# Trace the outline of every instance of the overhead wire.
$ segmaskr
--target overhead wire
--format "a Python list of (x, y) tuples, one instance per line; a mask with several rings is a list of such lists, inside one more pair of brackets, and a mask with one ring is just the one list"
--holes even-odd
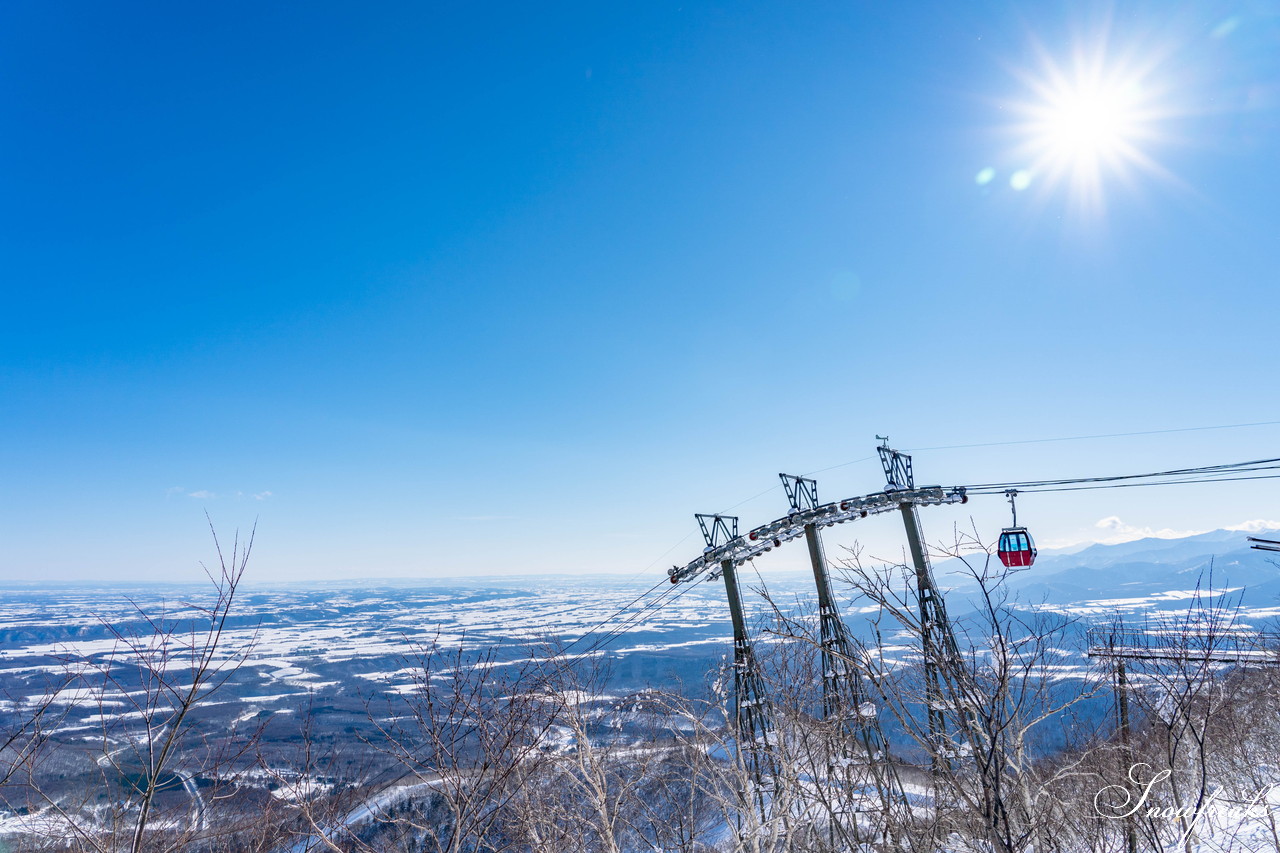
[(677, 542), (648, 564), (641, 572), (645, 573), (686, 541), (698, 531), (692, 528), (688, 533)]
[(1243, 462), (1187, 468), (1136, 474), (1054, 479), (1012, 482), (975, 484), (962, 486), (967, 492), (976, 494), (991, 493), (1013, 489), (1030, 491), (1047, 489), (1053, 487), (1086, 484), (1110, 484), (1133, 480), (1152, 480), (1159, 478), (1182, 477), (1184, 482), (1212, 482), (1213, 475), (1280, 469), (1280, 457)]
[(686, 583), (677, 585), (670, 585), (670, 588), (645, 607), (627, 617), (608, 631), (602, 634), (585, 650), (575, 653), (578, 656), (588, 656), (602, 649), (618, 636), (629, 631), (663, 607), (667, 606), (687, 593), (692, 589), (693, 584)]
[[(651, 568), (681, 545), (698, 530), (694, 529), (690, 531), (678, 541), (625, 582), (627, 586), (632, 582), (646, 576)], [(634, 598), (627, 604), (616, 610), (602, 622), (596, 624), (588, 633), (599, 628), (633, 605), (645, 596), (650, 594), (664, 584), (660, 581)], [(580, 612), (581, 607), (569, 607), (542, 614), (538, 617), (543, 620), (554, 619)]]
[[(672, 585), (672, 588), (624, 619), (617, 630), (608, 631), (585, 651), (576, 653), (584, 655), (591, 654), (659, 608), (682, 596), (689, 589), (687, 585)], [(667, 581), (659, 582), (598, 623), (561, 650), (566, 652), (604, 627), (632, 607), (646, 596), (651, 594)], [(718, 512), (717, 515), (722, 515), (759, 498), (781, 487), (780, 484), (771, 487)], [(673, 551), (697, 532), (696, 528), (686, 534), (682, 539), (649, 564), (644, 571), (646, 571)]]
[(1245, 477), (1229, 477), (1206, 479), (1153, 482), (1107, 483), (1091, 485), (1022, 489), (1018, 491), (1037, 492), (1059, 492), (1113, 488), (1142, 487), (1199, 483), (1228, 482), (1273, 479), (1280, 479), (1280, 474)]
[(1003, 441), (916, 448), (906, 448), (905, 451), (911, 452), (1005, 446), (1125, 437), (1129, 437), (1242, 428), (1265, 426), (1280, 425), (1280, 420), (1259, 422), (1219, 425), (1114, 433)]
[[(629, 602), (616, 610), (609, 616), (597, 623), (559, 651), (564, 653), (614, 620), (644, 598), (669, 582), (664, 579), (658, 582), (634, 598)], [(641, 613), (653, 606), (652, 602), (641, 609)]]
[(869, 456), (859, 459), (850, 461), (820, 469), (814, 470), (802, 475), (806, 477), (810, 477), (816, 474), (822, 473), (855, 464), (872, 460), (876, 456)]
[[(1280, 473), (1239, 476), (1261, 471), (1280, 470), (1280, 457), (1249, 461), (1135, 474), (975, 484), (961, 487), (969, 494), (993, 494), (1013, 489), (1030, 492), (1045, 492), (1269, 479), (1280, 479)], [(618, 622), (604, 632), (599, 631), (658, 589), (666, 581), (659, 581), (571, 642), (561, 652), (566, 652), (591, 637), (596, 637), (587, 650), (578, 654), (592, 654), (663, 607), (680, 598), (692, 587), (691, 583), (676, 584)], [(932, 450), (1052, 442), (1276, 425), (1279, 421), (1120, 433), (920, 448), (914, 450)], [(871, 460), (874, 455), (809, 472), (807, 476)], [(723, 514), (772, 492), (781, 486), (773, 486), (722, 511)], [(651, 567), (693, 535), (692, 531), (651, 563)], [(763, 586), (763, 579), (757, 569), (756, 574)]]
[[(660, 580), (652, 586), (638, 595), (630, 601), (577, 637), (560, 651), (565, 652), (596, 632), (659, 588), (666, 584), (666, 580)], [(643, 576), (656, 564), (681, 545), (698, 531), (694, 528), (673, 545), (652, 561), (639, 573), (635, 577)], [(642, 610), (646, 610), (653, 605), (646, 605)]]
[(738, 508), (778, 489), (781, 488), (781, 483), (770, 487), (759, 493), (727, 508), (719, 511), (716, 515), (724, 515), (733, 510)]

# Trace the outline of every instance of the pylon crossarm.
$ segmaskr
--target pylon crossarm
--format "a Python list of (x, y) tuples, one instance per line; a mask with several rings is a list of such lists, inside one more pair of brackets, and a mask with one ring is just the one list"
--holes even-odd
[(1224, 663), (1244, 663), (1280, 664), (1280, 634), (1237, 632), (1238, 633), (1191, 632), (1173, 635), (1136, 630), (1091, 629), (1086, 635), (1089, 643), (1088, 656), (1096, 659)]
[(905, 503), (921, 506), (954, 504), (967, 502), (967, 496), (964, 487), (927, 486), (913, 489), (889, 490), (820, 505), (814, 508), (791, 513), (731, 539), (708, 545), (703, 554), (683, 566), (675, 566), (667, 572), (672, 583), (688, 582), (696, 579), (705, 573), (717, 570), (726, 560), (739, 565), (786, 543), (804, 536), (805, 526), (811, 524), (821, 528), (896, 510)]

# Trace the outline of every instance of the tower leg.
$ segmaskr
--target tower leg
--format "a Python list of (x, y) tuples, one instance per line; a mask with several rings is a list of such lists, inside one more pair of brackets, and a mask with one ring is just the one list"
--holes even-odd
[[(804, 528), (818, 595), (824, 718), (840, 722), (840, 758), (852, 758), (851, 744), (860, 743), (865, 753), (868, 773), (879, 793), (886, 818), (895, 805), (905, 804), (900, 781), (894, 768), (877, 717), (867, 713), (868, 700), (860, 671), (852, 662), (855, 652), (833, 594), (823, 546), (816, 525), (810, 524)], [(852, 835), (844, 835), (839, 840), (848, 844), (860, 841), (860, 830), (856, 818), (852, 825)], [(837, 827), (834, 819), (830, 825), (829, 839), (833, 849), (839, 849)], [(854, 777), (847, 772), (846, 783), (853, 789)]]
[(726, 560), (720, 564), (729, 604), (734, 634), (734, 711), (738, 744), (755, 789), (755, 799), (763, 820), (768, 821), (768, 809), (764, 795), (765, 791), (778, 781), (778, 772), (771, 741), (773, 730), (767, 711), (764, 686), (759, 674), (746, 626), (743, 606), (733, 561)]
[(820, 536), (815, 524), (808, 524), (804, 529), (816, 585), (818, 601), (821, 651), (821, 664), (823, 668), (823, 705), (825, 717), (829, 719), (839, 716), (850, 722), (850, 732), (863, 741), (867, 749), (869, 760), (874, 760), (876, 753), (887, 754), (879, 726), (871, 720), (862, 719), (861, 714), (867, 699), (860, 672), (850, 664), (854, 651), (833, 595), (829, 573)]
[(925, 688), (930, 741), (934, 748), (931, 763), (935, 771), (941, 770), (941, 751), (946, 732), (942, 683), (943, 674), (939, 667), (940, 659), (950, 662), (959, 660), (958, 649), (946, 614), (945, 603), (937, 589), (924, 545), (918, 514), (914, 504), (903, 503), (900, 507), (904, 520), (909, 548), (915, 569), (925, 675)]

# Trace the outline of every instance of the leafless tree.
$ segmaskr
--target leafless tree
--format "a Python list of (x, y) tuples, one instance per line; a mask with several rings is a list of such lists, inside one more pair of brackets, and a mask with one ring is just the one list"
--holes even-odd
[(44, 684), (34, 693), (26, 692), (21, 695), (10, 694), (4, 703), (8, 706), (0, 718), (0, 793), (14, 780), (30, 773), (42, 750), (63, 722), (73, 704), (62, 700), (65, 692), (79, 677), (75, 671), (64, 668), (58, 672), (43, 671)]
[(817, 611), (800, 601), (782, 606), (762, 584), (756, 591), (769, 604), (769, 615), (760, 632), (771, 641), (763, 644), (762, 669), (773, 699), (772, 710), (779, 732), (778, 745), (781, 760), (794, 777), (796, 804), (789, 831), (790, 850), (820, 853), (831, 850), (878, 849), (906, 849), (917, 833), (896, 764), (881, 731), (878, 707), (865, 681), (869, 670), (858, 643), (852, 640), (844, 652), (827, 651), (845, 672), (858, 674), (856, 682), (862, 690), (831, 697), (823, 695), (824, 683), (832, 681), (820, 671), (822, 645)]
[(651, 694), (663, 717), (672, 721), (670, 730), (673, 749), (669, 759), (679, 768), (680, 783), (675, 792), (689, 803), (690, 815), (684, 824), (688, 829), (681, 850), (718, 850), (746, 853), (780, 853), (788, 848), (790, 819), (796, 804), (797, 787), (785, 766), (785, 757), (777, 755), (778, 740), (769, 744), (782, 771), (776, 779), (756, 780), (733, 722), (731, 686), (734, 682), (733, 664), (727, 661), (711, 673), (708, 691), (672, 690)]
[(1128, 696), (1141, 718), (1134, 756), (1147, 764), (1156, 783), (1144, 790), (1146, 801), (1139, 825), (1149, 843), (1164, 846), (1177, 842), (1189, 853), (1196, 844), (1200, 820), (1227, 779), (1215, 770), (1215, 759), (1222, 758), (1226, 745), (1221, 738), (1232, 707), (1239, 703), (1239, 693), (1227, 676), (1232, 660), (1239, 657), (1242, 646), (1254, 645), (1250, 630), (1240, 624), (1238, 597), (1214, 589), (1212, 564), (1182, 612), (1163, 612), (1129, 629), (1134, 646), (1128, 657), (1131, 688)]
[[(923, 623), (916, 596), (915, 570), (903, 564), (871, 564), (854, 550), (845, 561), (844, 579), (855, 592), (877, 608), (877, 635), (890, 631), (890, 641), (867, 645), (861, 658), (867, 665), (867, 683), (878, 685), (882, 706), (900, 725), (929, 764), (934, 823), (929, 834), (934, 844), (955, 831), (1003, 853), (1033, 849), (1040, 851), (1063, 848), (1062, 823), (1051, 791), (1061, 775), (1075, 772), (1071, 764), (1046, 777), (1037, 742), (1076, 705), (1099, 691), (1097, 680), (1062, 688), (1062, 649), (1072, 646), (1069, 622), (1012, 600), (1007, 590), (1008, 571), (991, 563), (991, 551), (975, 534), (957, 534), (952, 542), (933, 547), (935, 555), (958, 559), (971, 582), (973, 611), (951, 622), (955, 645), (937, 634), (943, 626)], [(938, 675), (931, 686), (929, 670)]]
[(400, 785), (415, 787), (418, 799), (430, 805), (426, 812), (406, 814), (399, 820), (400, 832), (415, 836), (419, 849), (439, 853), (503, 849), (501, 818), (524, 786), (524, 780), (541, 767), (556, 712), (538, 695), (545, 680), (544, 664), (532, 656), (514, 660), (503, 659), (497, 648), (469, 654), (461, 644), (451, 649), (434, 642), (419, 647), (407, 664), (412, 676), (412, 690), (368, 704), (372, 733), (366, 743), (387, 755), (401, 774)]
[[(253, 650), (253, 639), (228, 645), (227, 627), (252, 548), (253, 534), (242, 543), (237, 535), (229, 553), (224, 553), (215, 531), (216, 569), (204, 568), (212, 586), (212, 596), (156, 611), (135, 603), (136, 629), (103, 621), (112, 645), (106, 653), (71, 657), (64, 690), (77, 695), (72, 701), (97, 704), (97, 751), (89, 753), (99, 784), (60, 790), (51, 780), (47, 764), (29, 767), (24, 793), (42, 803), (50, 818), (44, 827), (53, 842), (93, 851), (191, 850), (216, 837), (220, 829), (211, 825), (208, 792), (202, 791), (199, 779), (218, 779), (220, 770), (246, 758), (252, 747), (251, 738), (239, 742), (205, 736), (196, 725), (202, 710)], [(107, 799), (105, 805), (93, 798), (96, 793)]]

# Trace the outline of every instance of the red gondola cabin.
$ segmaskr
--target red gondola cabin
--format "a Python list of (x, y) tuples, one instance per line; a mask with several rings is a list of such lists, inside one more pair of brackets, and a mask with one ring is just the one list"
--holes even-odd
[(1018, 527), (1003, 529), (998, 542), (998, 556), (1004, 566), (1010, 568), (1028, 567), (1033, 565), (1037, 552), (1031, 536), (1025, 528)]

